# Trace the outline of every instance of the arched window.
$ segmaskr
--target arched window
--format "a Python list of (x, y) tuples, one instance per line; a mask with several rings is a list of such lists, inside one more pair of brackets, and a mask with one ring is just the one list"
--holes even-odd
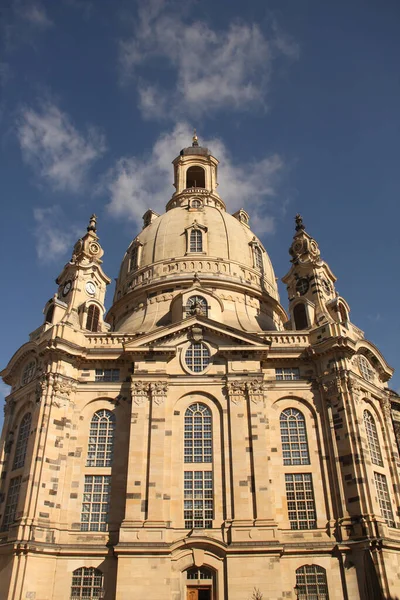
[(199, 198), (195, 198), (190, 201), (190, 208), (193, 209), (201, 209), (203, 206), (202, 200)]
[(16, 446), (13, 465), (13, 470), (20, 468), (24, 466), (28, 443), (31, 426), (32, 417), (31, 413), (26, 413), (22, 419), (20, 424), (18, 436)]
[(360, 372), (364, 379), (368, 381), (373, 381), (374, 377), (374, 371), (368, 359), (363, 355), (359, 355), (358, 360)]
[(45, 320), (46, 323), (51, 323), (53, 322), (54, 310), (54, 304), (51, 304), (46, 313)]
[(253, 247), (254, 257), (254, 262), (255, 268), (257, 268), (261, 270), (263, 269), (263, 262), (262, 251), (260, 247), (256, 245)]
[(325, 569), (317, 565), (306, 565), (302, 566), (296, 570), (296, 594), (299, 600), (329, 600), (326, 576), (326, 572)]
[(195, 342), (190, 345), (185, 354), (185, 362), (188, 368), (193, 372), (198, 373), (204, 371), (208, 365), (210, 360), (210, 352), (207, 346), (203, 343), (199, 342)]
[(91, 304), (88, 309), (87, 315), (86, 328), (88, 330), (93, 332), (97, 332), (99, 328), (100, 311), (98, 307), (92, 304)]
[(195, 315), (208, 316), (208, 307), (206, 299), (204, 297), (195, 295), (197, 296), (192, 296), (187, 300), (186, 307), (186, 316), (193, 316)]
[(73, 571), (71, 591), (71, 600), (79, 600), (83, 599), (88, 600), (94, 600), (103, 597), (104, 575), (99, 569), (82, 567)]
[(308, 325), (306, 310), (305, 305), (302, 303), (295, 305), (293, 312), (296, 330), (302, 330), (307, 329)]
[(195, 403), (188, 407), (185, 413), (184, 452), (184, 463), (212, 463), (212, 418), (210, 409), (206, 406), (199, 403)]
[(370, 453), (372, 463), (373, 463), (379, 466), (383, 466), (383, 462), (380, 447), (376, 426), (374, 419), (372, 415), (369, 411), (365, 410), (363, 414), (364, 424), (366, 431)]
[(93, 467), (107, 467), (112, 465), (114, 440), (115, 422), (115, 415), (109, 410), (103, 409), (98, 411), (93, 415), (90, 426), (87, 461), (86, 465)]
[(281, 438), (282, 442), (283, 460), (283, 465), (299, 465), (310, 464), (309, 452), (308, 447), (305, 419), (302, 413), (298, 410), (294, 408), (288, 408), (281, 413), (280, 420)]
[(199, 229), (192, 229), (190, 232), (190, 240), (189, 251), (192, 252), (202, 252), (203, 250), (203, 238), (202, 231)]
[(21, 381), (22, 385), (25, 385), (29, 383), (33, 378), (35, 374), (36, 370), (36, 360), (31, 360), (25, 365), (22, 376)]
[(346, 322), (348, 319), (347, 311), (343, 304), (341, 303), (339, 303), (339, 310), (340, 318), (341, 322)]
[(192, 166), (187, 170), (186, 177), (186, 188), (205, 188), (205, 172), (203, 168), (199, 166)]

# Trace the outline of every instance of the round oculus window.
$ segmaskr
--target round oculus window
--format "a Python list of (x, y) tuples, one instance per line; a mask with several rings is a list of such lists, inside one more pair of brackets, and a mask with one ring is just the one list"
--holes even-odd
[(309, 287), (309, 283), (308, 279), (304, 278), (301, 278), (297, 281), (296, 286), (296, 290), (302, 295), (303, 295), (308, 291)]
[(206, 369), (209, 364), (210, 360), (210, 352), (208, 348), (204, 343), (200, 342), (195, 342), (190, 344), (185, 353), (185, 363), (188, 369), (194, 373), (198, 373), (202, 372)]

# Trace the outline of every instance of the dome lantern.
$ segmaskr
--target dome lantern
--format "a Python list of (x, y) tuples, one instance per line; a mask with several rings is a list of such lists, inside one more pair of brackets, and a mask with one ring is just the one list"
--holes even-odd
[(226, 208), (217, 191), (218, 184), (217, 179), (217, 167), (219, 162), (211, 153), (209, 149), (200, 145), (196, 131), (194, 130), (192, 145), (184, 148), (180, 152), (179, 156), (173, 161), (174, 169), (174, 186), (176, 190), (171, 199), (168, 203), (166, 209), (169, 210), (178, 206), (186, 206), (194, 196), (199, 196), (205, 204), (219, 208), (221, 210), (225, 210)]

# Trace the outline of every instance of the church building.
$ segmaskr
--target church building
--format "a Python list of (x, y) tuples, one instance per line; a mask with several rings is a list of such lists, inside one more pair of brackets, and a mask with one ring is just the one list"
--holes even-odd
[(351, 321), (349, 303), (335, 291), (336, 277), (321, 256), (317, 241), (309, 234), (298, 214), (285, 277), (289, 301), (287, 313), (280, 302), (274, 270), (265, 246), (252, 231), (250, 216), (243, 208), (230, 215), (229, 200), (218, 196), (217, 160), (195, 137), (173, 162), (173, 194), (161, 216), (150, 209), (144, 214), (142, 231), (133, 239), (123, 257), (111, 308), (105, 313), (105, 293), (111, 280), (104, 270), (95, 214), (56, 281), (55, 294), (44, 307), (44, 321), (15, 354), (0, 375), (12, 389), (5, 402), (5, 418), (0, 449), (0, 600), (140, 600), (379, 600), (400, 598), (400, 399), (387, 385), (393, 371), (380, 352)]

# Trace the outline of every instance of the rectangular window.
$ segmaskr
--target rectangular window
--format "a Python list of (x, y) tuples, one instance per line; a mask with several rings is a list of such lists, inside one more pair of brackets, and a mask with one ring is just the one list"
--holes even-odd
[(185, 529), (200, 528), (212, 528), (213, 510), (213, 482), (212, 471), (184, 471), (184, 511)]
[(81, 520), (81, 531), (107, 531), (110, 491), (111, 476), (91, 475), (86, 475), (85, 478)]
[(391, 501), (388, 489), (386, 477), (380, 473), (374, 472), (374, 477), (380, 509), (383, 516), (390, 527), (396, 527), (394, 520)]
[(291, 529), (297, 530), (302, 529), (311, 529), (316, 528), (316, 514), (312, 480), (312, 475), (309, 473), (285, 474), (286, 492), (288, 509), (288, 513)]
[(299, 380), (300, 378), (299, 368), (276, 368), (275, 370), (276, 380)]
[(3, 530), (7, 530), (14, 522), (18, 505), (19, 493), (22, 479), (21, 475), (10, 480), (3, 520), (2, 527)]
[(120, 370), (118, 369), (96, 369), (95, 374), (95, 381), (98, 382), (102, 381), (107, 382), (115, 382), (120, 380)]

